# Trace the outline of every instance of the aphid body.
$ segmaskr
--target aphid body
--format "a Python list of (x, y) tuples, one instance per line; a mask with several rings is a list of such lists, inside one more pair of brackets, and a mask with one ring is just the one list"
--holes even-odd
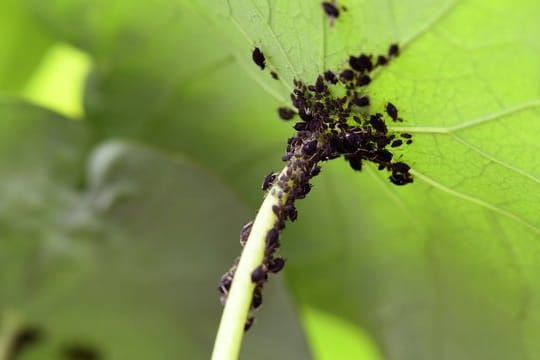
[(262, 71), (263, 70), (264, 70), (266, 65), (265, 62), (265, 57), (261, 50), (257, 47), (255, 47), (252, 53), (252, 59), (256, 65), (260, 67)]
[(321, 4), (324, 11), (327, 15), (330, 18), (334, 18), (334, 19), (339, 17), (339, 10), (333, 3), (329, 2), (322, 2)]
[(263, 191), (266, 191), (270, 189), (274, 182), (277, 176), (277, 173), (271, 172), (271, 173), (267, 175), (263, 181), (262, 185), (261, 187)]

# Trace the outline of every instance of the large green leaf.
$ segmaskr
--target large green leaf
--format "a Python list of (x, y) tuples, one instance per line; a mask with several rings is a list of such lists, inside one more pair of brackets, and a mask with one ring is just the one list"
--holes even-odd
[[(52, 113), (28, 105), (3, 103), (0, 107), (2, 157), (0, 163), (0, 194), (4, 200), (0, 209), (0, 315), (0, 324), (4, 325), (8, 317), (17, 317), (22, 325), (38, 326), (44, 334), (43, 340), (23, 353), (23, 359), (55, 359), (69, 346), (89, 347), (110, 359), (186, 358), (193, 359), (209, 357), (221, 309), (217, 294), (217, 279), (238, 252), (238, 226), (250, 216), (237, 199), (209, 174), (183, 159), (173, 159), (151, 150), (120, 143), (110, 143), (97, 147), (90, 156), (84, 181), (83, 176), (88, 144), (84, 123), (63, 119)], [(293, 354), (296, 359), (308, 358), (302, 334), (289, 299), (281, 283), (275, 283), (265, 300), (269, 311), (261, 315), (258, 333), (251, 336), (243, 354), (247, 358), (271, 358)], [(259, 355), (259, 348), (275, 348), (275, 354)]]
[[(389, 99), (397, 105), (406, 121), (407, 132), (418, 133), (414, 145), (402, 154), (413, 166), (417, 181), (410, 187), (395, 189), (371, 168), (362, 177), (350, 175), (342, 164), (332, 164), (315, 184), (317, 190), (310, 200), (300, 206), (301, 221), (286, 236), (284, 252), (291, 257), (288, 273), (292, 290), (300, 302), (333, 311), (370, 328), (389, 359), (471, 358), (524, 358), (539, 351), (533, 340), (540, 334), (540, 323), (535, 313), (538, 278), (537, 252), (540, 229), (540, 194), (536, 135), (540, 127), (537, 108), (540, 104), (538, 88), (539, 68), (538, 28), (536, 22), (540, 9), (536, 2), (509, 2), (469, 1), (453, 4), (446, 2), (347, 4), (350, 9), (339, 18), (333, 28), (314, 26), (313, 5), (307, 1), (302, 15), (291, 9), (283, 12), (284, 2), (269, 7), (267, 2), (232, 1), (225, 14), (228, 19), (250, 36), (252, 43), (259, 44), (284, 77), (300, 76), (310, 82), (325, 65), (333, 66), (362, 51), (380, 52), (394, 40), (404, 47), (401, 57), (381, 72), (369, 91), (374, 101), (371, 109), (380, 111)], [(309, 40), (296, 47), (298, 34), (315, 40), (322, 32), (323, 45), (310, 46)], [(296, 72), (279, 61), (283, 57), (295, 65)], [(306, 283), (307, 276), (316, 281)]]
[[(281, 3), (269, 7), (267, 2), (233, 1), (225, 16), (252, 38), (252, 43), (259, 44), (284, 77), (300, 76), (310, 82), (326, 64), (334, 65), (361, 51), (381, 51), (393, 40), (404, 45), (402, 56), (380, 74), (369, 91), (374, 101), (371, 109), (380, 111), (389, 99), (400, 107), (408, 132), (417, 133), (414, 145), (402, 154), (413, 166), (416, 176), (415, 185), (396, 190), (371, 168), (363, 177), (352, 177), (341, 164), (332, 164), (315, 184), (318, 189), (309, 201), (300, 206), (301, 221), (287, 235), (284, 252), (291, 256), (289, 274), (291, 288), (300, 302), (335, 311), (370, 328), (389, 358), (410, 359), (456, 358), (524, 358), (539, 351), (533, 340), (540, 334), (540, 322), (535, 314), (538, 277), (537, 253), (540, 230), (540, 194), (536, 135), (540, 128), (537, 108), (540, 104), (537, 36), (540, 31), (536, 24), (540, 9), (536, 2), (521, 2), (519, 7), (512, 2), (468, 1), (453, 5), (445, 2), (377, 4), (377, 10), (369, 3), (347, 4), (351, 11), (343, 13), (333, 28), (313, 27), (312, 5), (300, 15), (293, 10), (281, 11), (291, 16), (278, 17)], [(312, 40), (324, 32), (327, 45), (310, 46), (309, 40), (296, 47), (298, 34)], [(296, 65), (296, 71), (280, 62), (283, 57)], [(318, 280), (306, 284), (307, 276)]]
[(2, 201), (0, 208), (0, 269), (0, 286), (1, 292), (0, 302), (2, 310), (23, 307), (30, 301), (33, 293), (42, 291), (42, 276), (52, 281), (50, 292), (60, 288), (73, 277), (71, 273), (63, 271), (72, 265), (68, 255), (78, 253), (85, 246), (83, 237), (76, 243), (69, 242), (59, 228), (71, 229), (77, 219), (72, 217), (67, 209), (76, 205), (78, 198), (73, 191), (80, 185), (82, 178), (82, 168), (74, 165), (82, 162), (85, 157), (85, 150), (89, 142), (88, 134), (82, 123), (75, 123), (62, 118), (55, 114), (32, 106), (16, 102), (2, 102), (0, 108), (0, 190)]
[[(512, 1), (351, 1), (331, 28), (317, 1), (237, 1), (188, 4), (170, 4), (151, 13), (143, 2), (118, 2), (114, 10), (107, 11), (103, 1), (89, 0), (67, 5), (59, 1), (38, 8), (57, 36), (67, 38), (95, 56), (98, 63), (85, 95), (89, 119), (104, 136), (132, 137), (172, 151), (182, 151), (213, 169), (253, 208), (261, 201), (257, 186), (265, 173), (280, 166), (279, 158), (290, 130), (276, 121), (275, 106), (286, 101), (294, 76), (310, 82), (323, 68), (341, 66), (349, 55), (365, 51), (382, 53), (393, 40), (403, 45), (402, 55), (379, 73), (368, 90), (373, 100), (372, 110), (379, 112), (388, 100), (396, 104), (406, 121), (403, 125), (416, 138), (403, 154), (416, 173), (415, 183), (403, 188), (394, 188), (383, 175), (368, 167), (364, 173), (353, 173), (340, 162), (329, 164), (315, 183), (313, 194), (299, 206), (300, 219), (285, 232), (283, 253), (289, 259), (286, 272), (290, 287), (298, 303), (336, 314), (370, 331), (388, 359), (525, 359), (539, 352), (535, 339), (540, 335), (540, 318), (536, 311), (539, 291), (538, 242), (540, 230), (538, 145), (535, 136), (539, 129), (538, 46), (540, 6), (534, 0)], [(270, 68), (278, 71), (281, 81), (276, 81), (251, 63), (250, 52), (255, 45), (265, 52)], [(172, 10), (177, 18), (165, 18), (161, 9)], [(104, 17), (94, 17), (87, 10), (106, 13)], [(130, 33), (136, 40), (124, 41)]]

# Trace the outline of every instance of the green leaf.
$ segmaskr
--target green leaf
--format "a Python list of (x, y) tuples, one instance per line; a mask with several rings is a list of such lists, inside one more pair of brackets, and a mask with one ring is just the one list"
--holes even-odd
[[(56, 26), (58, 36), (69, 36), (98, 59), (86, 96), (89, 119), (103, 137), (130, 137), (173, 152), (183, 152), (213, 170), (254, 209), (260, 201), (259, 184), (265, 174), (283, 165), (278, 161), (293, 130), (277, 121), (275, 107), (286, 104), (294, 76), (311, 83), (322, 69), (340, 67), (350, 55), (366, 51), (380, 54), (394, 40), (402, 45), (402, 55), (377, 74), (369, 89), (373, 111), (382, 111), (387, 100), (396, 104), (405, 122), (395, 129), (415, 133), (414, 143), (400, 154), (414, 169), (416, 183), (397, 189), (372, 168), (354, 174), (340, 160), (325, 166), (309, 198), (299, 205), (299, 222), (291, 225), (284, 234), (282, 253), (288, 258), (286, 277), (299, 307), (320, 308), (368, 330), (388, 359), (527, 359), (537, 354), (540, 329), (537, 299), (539, 291), (538, 242), (540, 229), (538, 134), (539, 129), (538, 46), (540, 5), (533, 1), (413, 1), (405, 2), (351, 1), (331, 28), (317, 1), (233, 1), (169, 5), (179, 17), (162, 23), (164, 7), (152, 12), (141, 2), (119, 3), (114, 10), (105, 10), (105, 1), (84, 1), (71, 5), (41, 6), (46, 18)], [(281, 81), (276, 81), (250, 61), (253, 46), (263, 49), (270, 69), (278, 71)], [(104, 12), (102, 27), (93, 23), (88, 8)], [(81, 30), (75, 30), (74, 18), (83, 20)], [(135, 34), (136, 42), (123, 41), (129, 34)], [(196, 41), (186, 34), (197, 34)]]
[[(155, 151), (117, 142), (100, 145), (90, 154), (84, 181), (82, 177), (87, 155), (87, 138), (84, 124), (64, 119), (52, 113), (27, 105), (2, 103), (0, 110), (3, 156), (0, 160), (2, 207), (0, 211), (0, 228), (3, 235), (0, 244), (0, 315), (16, 314), (22, 325), (36, 325), (44, 334), (42, 341), (25, 351), (25, 359), (57, 358), (69, 346), (84, 346), (112, 359), (181, 358), (206, 358), (210, 352), (221, 309), (218, 299), (217, 282), (240, 248), (237, 238), (239, 224), (250, 216), (240, 202), (210, 174), (182, 159), (172, 159)], [(302, 334), (283, 286), (278, 281), (264, 299), (269, 310), (260, 319), (259, 332), (250, 337), (243, 354), (247, 358), (271, 358), (293, 354), (296, 359), (308, 358)], [(275, 352), (261, 357), (258, 349), (277, 347)], [(7, 154), (18, 154), (17, 159)]]
[[(208, 20), (199, 16), (188, 2), (163, 1), (158, 5), (145, 1), (118, 1), (113, 5), (107, 0), (83, 0), (72, 2), (57, 0), (47, 2), (28, 0), (35, 12), (39, 13), (43, 21), (54, 35), (81, 48), (93, 57), (94, 71), (88, 81), (89, 90), (84, 99), (89, 119), (104, 136), (122, 135), (136, 137), (144, 133), (148, 137), (161, 130), (160, 123), (169, 126), (178, 95), (186, 87), (197, 86), (200, 77), (212, 76), (218, 68), (230, 66), (234, 59), (222, 47), (215, 37), (215, 32), (208, 27)], [(117, 112), (116, 121), (110, 121), (108, 112), (113, 106)], [(166, 128), (159, 136), (170, 133)], [(100, 96), (102, 91), (109, 93), (104, 97)], [(196, 32), (197, 42), (192, 38)], [(133, 98), (144, 100), (134, 102)]]
[(78, 220), (74, 213), (69, 213), (80, 199), (74, 191), (81, 183), (83, 173), (82, 168), (75, 165), (83, 162), (89, 141), (88, 131), (83, 124), (70, 121), (51, 112), (24, 103), (1, 101), (0, 106), (0, 190), (2, 201), (0, 208), (0, 232), (2, 236), (0, 243), (0, 306), (2, 310), (25, 307), (27, 303), (32, 301), (32, 294), (42, 292), (42, 278), (48, 278), (50, 290), (61, 289), (66, 282), (70, 282), (74, 274), (68, 271), (72, 265), (68, 255), (79, 253), (84, 244), (69, 242), (60, 227), (70, 231)]
[[(403, 46), (402, 56), (381, 72), (369, 90), (373, 100), (372, 111), (382, 111), (386, 101), (392, 101), (406, 120), (405, 130), (417, 134), (414, 145), (403, 151), (404, 158), (412, 163), (416, 178), (415, 185), (396, 189), (372, 169), (356, 178), (340, 164), (331, 164), (315, 183), (315, 191), (311, 199), (300, 206), (301, 221), (285, 235), (284, 252), (290, 256), (289, 276), (292, 291), (300, 302), (333, 311), (368, 327), (376, 337), (388, 358), (411, 359), (454, 358), (524, 358), (538, 350), (531, 340), (539, 335), (540, 324), (534, 314), (534, 294), (538, 293), (538, 270), (535, 259), (540, 231), (539, 204), (539, 158), (534, 156), (538, 147), (535, 134), (540, 130), (537, 109), (540, 103), (537, 85), (539, 49), (535, 44), (539, 31), (535, 25), (540, 9), (533, 1), (516, 6), (511, 2), (468, 1), (454, 5), (438, 1), (429, 7), (407, 3), (385, 6), (365, 4), (346, 4), (352, 11), (343, 13), (332, 28), (316, 27), (312, 10), (285, 11), (281, 21), (275, 16), (284, 5), (279, 2), (269, 8), (266, 2), (230, 2), (227, 16), (234, 25), (250, 35), (250, 42), (262, 45), (271, 65), (276, 66), (284, 76), (313, 80), (322, 67), (346, 61), (348, 55), (366, 51), (381, 52), (393, 41)], [(327, 31), (327, 47), (311, 46), (309, 40), (296, 47), (299, 34), (310, 40)], [(287, 57), (297, 66), (291, 70), (280, 60)], [(483, 21), (474, 21), (481, 10), (487, 13)], [(307, 276), (317, 278), (317, 283), (305, 284)]]
[[(327, 313), (308, 307), (304, 307), (302, 315), (308, 337), (318, 359), (322, 360), (341, 359), (367, 359), (378, 360), (383, 358), (374, 345), (370, 336), (354, 325)], [(329, 347), (327, 344), (333, 344)]]
[(84, 83), (90, 67), (90, 62), (87, 55), (78, 50), (63, 43), (59, 43), (51, 46), (28, 83), (23, 94), (25, 98), (41, 106), (47, 107), (53, 110), (75, 118), (82, 118), (82, 94), (84, 87)]
[(37, 24), (33, 15), (24, 5), (24, 1), (14, 0), (4, 0), (0, 6), (0, 93), (18, 94), (23, 90), (27, 80), (29, 79), (42, 56), (50, 45), (52, 41), (43, 30), (39, 24)]

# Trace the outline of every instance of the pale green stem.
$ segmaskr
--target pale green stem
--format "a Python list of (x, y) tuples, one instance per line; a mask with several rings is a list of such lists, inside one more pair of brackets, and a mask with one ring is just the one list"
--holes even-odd
[(0, 321), (0, 360), (8, 360), (13, 342), (19, 330), (22, 323), (20, 317), (17, 313), (9, 311), (5, 311)]
[[(272, 210), (273, 206), (282, 203), (285, 199), (279, 199), (278, 195), (281, 191), (277, 181), (268, 192), (255, 218), (247, 241), (240, 258), (225, 305), (213, 349), (212, 360), (236, 360), (239, 354), (246, 321), (251, 303), (255, 285), (251, 280), (251, 274), (262, 262), (264, 257), (266, 237), (267, 233), (275, 224), (277, 217)], [(277, 178), (286, 172), (286, 167)]]

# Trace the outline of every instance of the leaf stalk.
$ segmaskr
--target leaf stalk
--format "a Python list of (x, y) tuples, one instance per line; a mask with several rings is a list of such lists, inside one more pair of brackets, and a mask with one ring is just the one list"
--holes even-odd
[[(234, 360), (238, 359), (246, 321), (248, 316), (253, 294), (256, 284), (251, 281), (251, 274), (263, 261), (266, 245), (266, 236), (277, 220), (277, 216), (273, 211), (273, 207), (280, 204), (286, 199), (277, 195), (285, 193), (279, 188), (279, 182), (275, 182), (268, 192), (255, 218), (246, 244), (241, 254), (225, 304), (215, 341), (211, 360)], [(289, 168), (285, 167), (280, 175), (285, 174)]]

